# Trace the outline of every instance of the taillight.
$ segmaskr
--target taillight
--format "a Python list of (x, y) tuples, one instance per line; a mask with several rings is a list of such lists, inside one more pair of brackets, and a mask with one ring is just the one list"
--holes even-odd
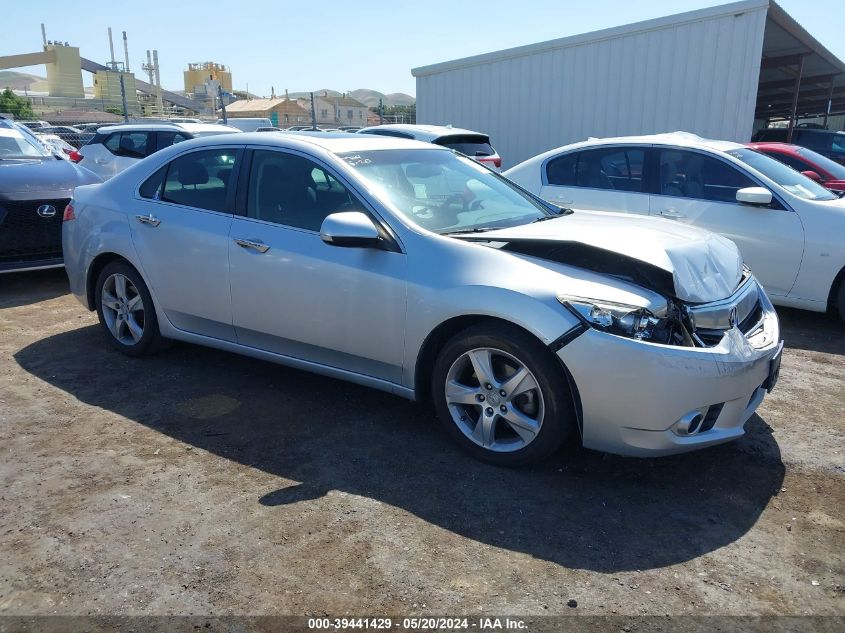
[(73, 205), (73, 201), (69, 202), (64, 209), (63, 220), (65, 222), (75, 220), (75, 211)]
[(501, 168), (501, 158), (497, 156), (493, 160), (493, 164), (494, 164), (496, 168)]
[(75, 150), (70, 152), (68, 156), (71, 161), (75, 163), (77, 163), (81, 161), (84, 157), (83, 155), (78, 152), (78, 151)]

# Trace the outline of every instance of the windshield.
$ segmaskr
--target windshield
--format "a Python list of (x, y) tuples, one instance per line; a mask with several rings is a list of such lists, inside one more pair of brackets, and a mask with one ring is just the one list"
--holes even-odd
[(441, 233), (475, 232), (518, 225), (561, 214), (560, 210), (535, 199), (475, 162), (449, 151), (432, 149), (381, 150), (341, 154), (340, 158), (352, 167), (378, 191), (383, 198), (414, 223), (428, 230)]
[(799, 155), (826, 171), (836, 180), (845, 180), (845, 167), (829, 158), (809, 149), (803, 148), (797, 148), (796, 151)]
[(5, 128), (0, 128), (0, 160), (7, 159), (34, 158), (41, 158), (50, 155), (50, 152), (35, 140), (31, 140), (21, 132), (15, 129)]
[(773, 181), (791, 194), (807, 200), (834, 200), (838, 197), (827, 189), (788, 166), (766, 155), (751, 149), (737, 149), (726, 152), (732, 156), (738, 159)]

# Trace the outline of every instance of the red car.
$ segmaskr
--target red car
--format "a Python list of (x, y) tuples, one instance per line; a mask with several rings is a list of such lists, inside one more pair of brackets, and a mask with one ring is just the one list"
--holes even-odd
[(770, 142), (748, 143), (749, 147), (767, 155), (795, 169), (828, 189), (845, 192), (845, 166), (834, 161), (812, 150), (793, 144)]

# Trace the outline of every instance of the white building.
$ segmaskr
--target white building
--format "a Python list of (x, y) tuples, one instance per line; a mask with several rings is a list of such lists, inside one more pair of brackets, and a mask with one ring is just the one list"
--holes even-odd
[(488, 133), (506, 168), (548, 149), (587, 138), (684, 130), (708, 137), (747, 142), (756, 129), (778, 119), (802, 118), (825, 121), (825, 113), (845, 113), (845, 65), (771, 0), (749, 0), (413, 69), (416, 82), (418, 123), (449, 124)]

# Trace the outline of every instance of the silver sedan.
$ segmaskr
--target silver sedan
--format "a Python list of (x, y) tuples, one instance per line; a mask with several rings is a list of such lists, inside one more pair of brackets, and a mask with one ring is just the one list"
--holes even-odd
[(245, 134), (190, 140), (152, 155), (103, 184), (78, 188), (64, 216), (64, 257), (72, 291), (89, 310), (96, 310), (109, 343), (131, 357), (153, 352), (169, 339), (211, 346), (374, 387), (410, 399), (431, 400), (448, 433), (472, 455), (500, 465), (516, 465), (541, 459), (576, 435), (586, 447), (628, 455), (660, 455), (696, 449), (734, 439), (777, 379), (781, 347), (777, 320), (769, 300), (728, 239), (653, 218), (567, 210), (545, 203), (480, 165), (449, 150), (413, 141), (345, 134), (294, 135)]

